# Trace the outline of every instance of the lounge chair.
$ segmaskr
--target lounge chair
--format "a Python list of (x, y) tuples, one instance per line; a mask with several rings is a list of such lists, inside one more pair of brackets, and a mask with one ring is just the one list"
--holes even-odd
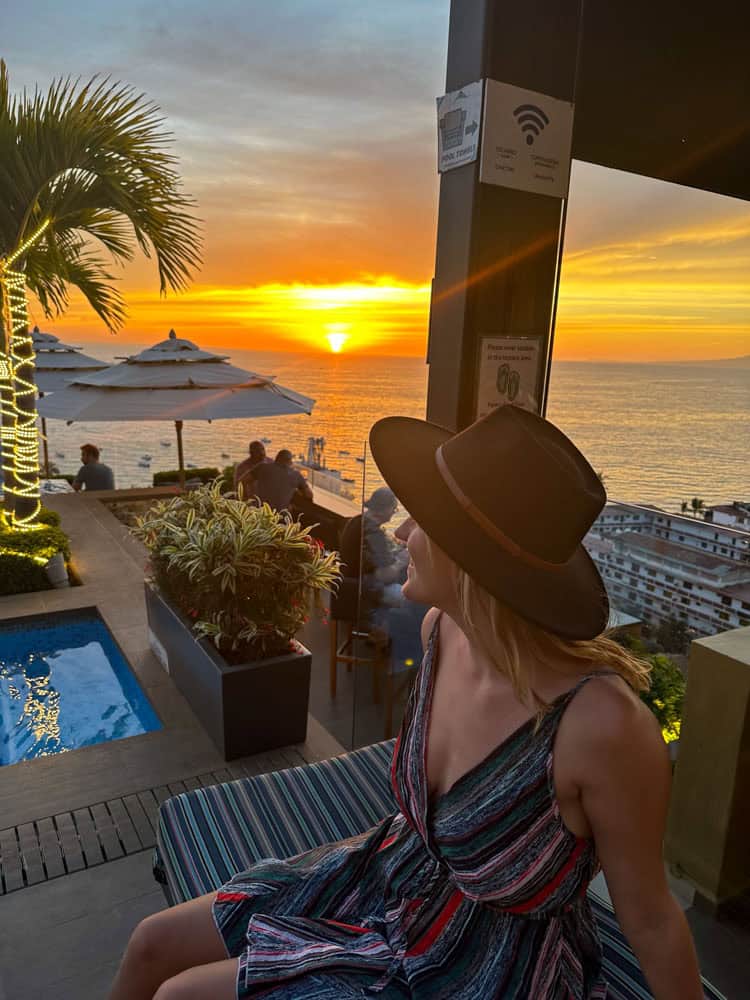
[[(308, 849), (366, 831), (395, 809), (388, 776), (394, 741), (388, 741), (324, 761), (187, 792), (168, 800), (161, 806), (154, 871), (170, 906), (218, 888), (233, 875), (263, 858), (287, 857)], [(590, 889), (589, 896), (603, 942), (605, 975), (609, 983), (611, 1000), (648, 1000), (652, 997), (636, 960), (619, 927), (611, 907)], [(707, 983), (704, 990), (708, 1000), (724, 1000), (722, 995)]]

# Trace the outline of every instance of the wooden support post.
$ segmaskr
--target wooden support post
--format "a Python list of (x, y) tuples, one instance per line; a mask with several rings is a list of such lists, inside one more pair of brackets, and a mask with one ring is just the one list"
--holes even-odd
[[(427, 418), (452, 430), (459, 430), (476, 419), (480, 353), (484, 337), (529, 337), (537, 341), (536, 384), (533, 391), (537, 410), (544, 413), (564, 221), (564, 202), (561, 198), (479, 182), (479, 160), (441, 174), (435, 273), (431, 300)], [(453, 0), (451, 7), (446, 84), (446, 94), (477, 81), (491, 79), (569, 102), (574, 100), (581, 0), (562, 0), (555, 4), (509, 4), (500, 0)]]

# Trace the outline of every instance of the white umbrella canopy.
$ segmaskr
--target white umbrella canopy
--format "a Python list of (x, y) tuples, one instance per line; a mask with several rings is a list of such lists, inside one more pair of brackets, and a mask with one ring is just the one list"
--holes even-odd
[(110, 367), (108, 363), (85, 354), (77, 347), (65, 344), (52, 334), (42, 332), (36, 325), (31, 332), (35, 357), (35, 382), (40, 393), (51, 393), (63, 388), (78, 374), (87, 374)]
[(202, 350), (190, 341), (178, 338), (172, 329), (168, 339), (101, 371), (80, 373), (63, 389), (39, 401), (39, 411), (44, 417), (76, 421), (174, 421), (177, 432), (180, 478), (184, 483), (184, 462), (182, 448), (182, 423), (186, 420), (234, 419), (311, 413), (315, 400), (275, 383), (273, 376), (265, 376), (244, 370), (227, 363), (227, 357)]
[[(35, 356), (35, 383), (40, 396), (63, 389), (77, 374), (88, 374), (109, 367), (108, 363), (84, 354), (79, 348), (61, 342), (57, 336), (40, 331), (38, 326), (34, 326), (31, 334)], [(50, 471), (45, 417), (41, 417), (45, 476), (49, 479)]]

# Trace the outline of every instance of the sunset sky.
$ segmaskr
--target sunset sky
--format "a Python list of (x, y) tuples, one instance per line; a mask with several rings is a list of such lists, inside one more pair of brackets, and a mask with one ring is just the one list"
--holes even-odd
[[(130, 310), (122, 341), (147, 343), (164, 336), (170, 327), (206, 346), (271, 350), (330, 350), (332, 341), (348, 351), (424, 355), (435, 239), (437, 200), (435, 97), (444, 90), (449, 0), (278, 0), (270, 5), (253, 0), (165, 0), (157, 5), (126, 0), (111, 6), (95, 0), (27, 0), (0, 13), (0, 55), (8, 62), (12, 88), (48, 86), (54, 76), (104, 74), (136, 86), (159, 104), (173, 133), (185, 184), (204, 223), (204, 265), (188, 292), (159, 300), (154, 264), (140, 258), (124, 271), (121, 284)], [(573, 169), (556, 342), (557, 358), (629, 360), (736, 356), (750, 352), (750, 206), (738, 201), (575, 162)], [(63, 319), (45, 322), (37, 306), (31, 317), (45, 329), (80, 343), (110, 338), (83, 300), (75, 299)]]

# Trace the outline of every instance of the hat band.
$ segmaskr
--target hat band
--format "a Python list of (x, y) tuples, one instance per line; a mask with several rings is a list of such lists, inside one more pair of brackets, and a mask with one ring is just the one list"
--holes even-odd
[(505, 549), (511, 555), (534, 567), (550, 571), (560, 571), (565, 564), (549, 562), (527, 551), (495, 525), (471, 500), (464, 492), (459, 485), (448, 467), (442, 452), (442, 445), (436, 449), (435, 457), (438, 470), (444, 482), (460, 506), (481, 530)]

